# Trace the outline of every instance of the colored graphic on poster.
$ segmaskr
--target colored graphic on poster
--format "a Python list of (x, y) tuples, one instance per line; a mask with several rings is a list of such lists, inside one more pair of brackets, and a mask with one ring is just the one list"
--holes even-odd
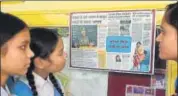
[(153, 88), (145, 86), (129, 85), (126, 85), (126, 87), (125, 96), (156, 96), (156, 92)]
[(166, 80), (165, 75), (161, 74), (159, 75), (155, 74), (157, 75), (153, 75), (151, 79), (151, 83), (153, 88), (157, 89), (161, 89), (165, 90), (166, 88)]

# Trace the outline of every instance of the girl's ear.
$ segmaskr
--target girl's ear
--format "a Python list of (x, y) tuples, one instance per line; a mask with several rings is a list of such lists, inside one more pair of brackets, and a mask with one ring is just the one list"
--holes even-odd
[(45, 65), (44, 67), (45, 63), (44, 65), (45, 62), (42, 58), (38, 57), (34, 59), (34, 63), (36, 68), (43, 69), (44, 69)]
[(5, 56), (8, 50), (8, 48), (7, 44), (6, 44), (2, 46), (0, 50), (1, 57)]

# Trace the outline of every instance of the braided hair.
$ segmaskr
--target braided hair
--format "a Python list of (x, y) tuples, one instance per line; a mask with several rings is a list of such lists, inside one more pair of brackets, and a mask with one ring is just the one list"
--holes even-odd
[[(38, 94), (35, 84), (34, 77), (32, 73), (35, 68), (34, 59), (37, 57), (41, 57), (39, 58), (45, 59), (49, 57), (49, 56), (54, 50), (58, 41), (59, 36), (56, 31), (50, 29), (42, 28), (34, 28), (30, 30), (31, 40), (31, 42), (30, 47), (32, 51), (33, 51), (35, 56), (33, 57), (31, 61), (32, 61), (27, 73), (28, 74), (26, 74), (29, 85), (31, 88), (31, 90), (33, 94), (33, 96), (38, 96)], [(63, 96), (63, 94), (61, 88), (60, 88), (58, 83), (57, 82), (56, 78), (54, 77), (52, 73), (51, 74), (50, 72), (49, 77), (54, 86), (61, 95)], [(44, 34), (43, 35), (43, 36), (40, 35)]]
[(49, 76), (50, 79), (53, 84), (53, 85), (56, 89), (61, 95), (62, 96), (64, 96), (64, 94), (59, 86), (59, 85), (56, 79), (53, 75), (54, 74), (50, 73)]
[(31, 63), (30, 69), (29, 67), (27, 74), (26, 75), (26, 76), (29, 84), (31, 88), (31, 90), (33, 94), (33, 96), (38, 96), (38, 95), (35, 84), (34, 77), (32, 73), (32, 72), (34, 69), (34, 62), (33, 64)]

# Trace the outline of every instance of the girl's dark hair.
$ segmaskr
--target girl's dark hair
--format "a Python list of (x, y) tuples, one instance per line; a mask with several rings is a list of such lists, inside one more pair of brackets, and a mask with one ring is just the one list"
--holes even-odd
[(0, 47), (2, 47), (6, 42), (12, 38), (18, 33), (26, 27), (27, 27), (26, 23), (17, 17), (14, 16), (8, 13), (6, 13), (0, 12)]
[(176, 3), (168, 5), (166, 9), (165, 18), (165, 19), (167, 22), (167, 23), (171, 25), (178, 31), (178, 2), (176, 2)]
[(136, 45), (140, 44), (141, 46), (141, 42), (140, 41), (136, 43)]
[[(34, 63), (34, 59), (37, 57), (39, 57), (45, 59), (49, 57), (49, 56), (54, 50), (57, 44), (59, 36), (57, 32), (53, 30), (44, 28), (34, 28), (30, 30), (31, 39), (31, 43), (30, 45), (31, 49), (34, 53), (34, 56), (31, 61), (32, 61), (27, 73), (27, 79), (31, 88), (32, 93), (33, 91), (33, 96), (38, 96), (38, 92), (37, 92), (35, 84), (34, 77), (32, 73), (35, 67)], [(60, 88), (58, 83), (56, 79), (55, 78), (51, 72), (49, 75), (49, 77), (54, 86), (61, 95), (63, 96), (63, 94), (61, 88)]]

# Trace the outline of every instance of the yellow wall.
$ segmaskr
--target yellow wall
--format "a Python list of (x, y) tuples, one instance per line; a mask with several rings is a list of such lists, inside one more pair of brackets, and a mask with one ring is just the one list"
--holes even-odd
[[(24, 1), (26, 2), (22, 1), (10, 1), (8, 2), (2, 2), (2, 5), (1, 10), (5, 12), (8, 12), (17, 16), (24, 20), (31, 26), (68, 26), (69, 24), (69, 14), (72, 12), (94, 11), (102, 11), (121, 10), (135, 10), (140, 9), (138, 10), (145, 9), (149, 9), (164, 10), (165, 6), (168, 4), (172, 3), (174, 1)], [(157, 23), (160, 23), (162, 15), (162, 12), (158, 12), (157, 19)], [(145, 5), (146, 3), (146, 7)]]
[(24, 15), (13, 14), (15, 15), (22, 19), (30, 26), (68, 26), (69, 22), (69, 16), (64, 14), (52, 14), (54, 13), (48, 14), (29, 14), (31, 13)]

